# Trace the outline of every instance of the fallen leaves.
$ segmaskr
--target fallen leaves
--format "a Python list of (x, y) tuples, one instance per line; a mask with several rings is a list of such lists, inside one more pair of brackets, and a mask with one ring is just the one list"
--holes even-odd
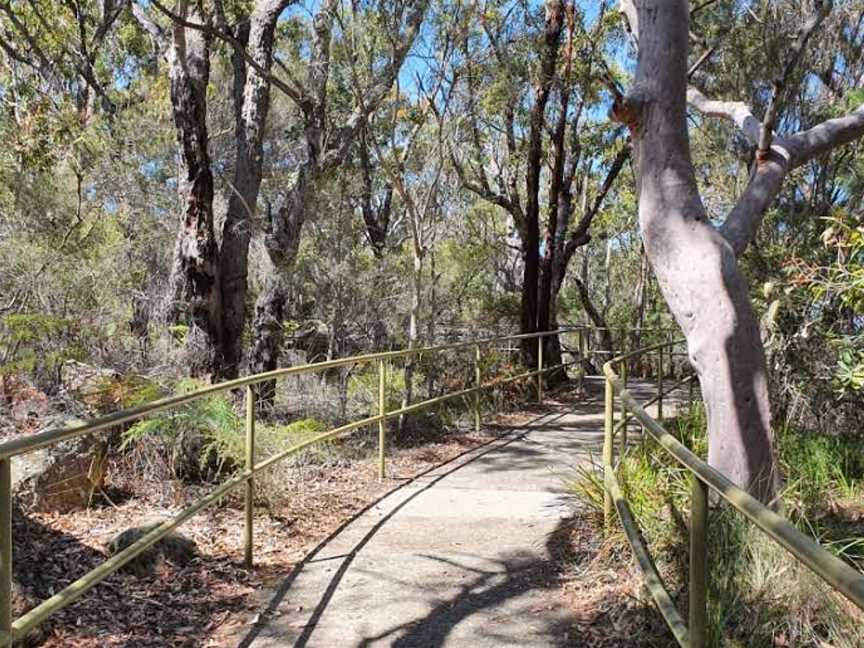
[[(196, 541), (199, 556), (181, 568), (164, 561), (152, 576), (140, 578), (123, 572), (113, 574), (78, 600), (51, 616), (39, 631), (40, 647), (55, 648), (74, 646), (80, 648), (229, 646), (235, 633), (255, 622), (259, 612), (256, 592), (278, 583), (297, 561), (338, 526), (400, 482), (487, 440), (483, 436), (453, 435), (440, 442), (395, 451), (388, 459), (389, 474), (402, 477), (381, 482), (377, 479), (375, 462), (370, 457), (334, 460), (324, 464), (307, 464), (285, 473), (292, 497), (256, 511), (254, 542), (255, 569), (248, 571), (243, 565), (244, 514), (238, 498), (225, 500), (220, 507), (205, 511), (181, 527), (182, 533)], [(146, 483), (138, 483), (127, 474), (121, 482), (116, 482), (98, 507), (74, 513), (14, 515), (14, 576), (30, 603), (46, 599), (105, 560), (105, 544), (121, 530), (172, 515), (211, 487), (188, 487), (177, 502)]]

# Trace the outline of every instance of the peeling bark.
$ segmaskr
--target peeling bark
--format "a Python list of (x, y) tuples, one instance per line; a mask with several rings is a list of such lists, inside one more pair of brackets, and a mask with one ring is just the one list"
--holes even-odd
[[(232, 60), (234, 72), (235, 137), (236, 143), (234, 172), (227, 203), (227, 210), (223, 223), (220, 254), (220, 273), (223, 308), (223, 335), (224, 377), (237, 377), (242, 357), (242, 342), (246, 319), (246, 303), (248, 287), (248, 255), (258, 197), (262, 178), (263, 156), (263, 138), (270, 106), (270, 82), (266, 75), (272, 69), (275, 23), (290, 0), (264, 0), (257, 3), (247, 23), (241, 21), (236, 39), (246, 46), (245, 55), (235, 49)], [(248, 65), (247, 56), (258, 65)]]
[(175, 248), (171, 274), (172, 300), (169, 316), (171, 320), (188, 326), (187, 345), (192, 351), (191, 375), (219, 375), (221, 364), (221, 295), (219, 279), (218, 249), (213, 225), (213, 180), (208, 149), (209, 139), (206, 122), (206, 91), (209, 78), (209, 38), (204, 34), (175, 24), (172, 34), (172, 46), (169, 51), (171, 102), (179, 149), (178, 190), (182, 205), (181, 221)]

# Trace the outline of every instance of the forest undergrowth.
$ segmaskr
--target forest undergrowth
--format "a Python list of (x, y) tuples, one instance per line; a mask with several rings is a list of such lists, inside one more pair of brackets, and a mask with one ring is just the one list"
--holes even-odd
[[(864, 645), (864, 614), (727, 505), (712, 501), (708, 535), (709, 588), (708, 593), (709, 632), (708, 645), (712, 648), (856, 648)], [(864, 570), (864, 447), (855, 436), (827, 436), (788, 426), (778, 427), (777, 443), (784, 479), (779, 511), (805, 533), (858, 570)], [(630, 448), (621, 463), (619, 477), (624, 492), (667, 587), (686, 619), (689, 548), (690, 474), (649, 436), (644, 441)], [(629, 547), (616, 519), (612, 528), (596, 546), (595, 569), (614, 569), (625, 575), (636, 597), (651, 600), (633, 563)], [(597, 469), (585, 469), (570, 485), (582, 506), (576, 516), (598, 533), (603, 531), (603, 481)], [(664, 427), (698, 455), (706, 456), (705, 415), (700, 402)], [(644, 645), (662, 645), (664, 633), (660, 631)], [(659, 620), (657, 613), (647, 608), (646, 614)], [(621, 568), (622, 556), (628, 567)]]
[[(229, 646), (253, 624), (260, 604), (256, 594), (274, 588), (315, 545), (378, 499), (426, 471), (492, 439), (516, 419), (505, 413), (509, 403), (520, 402), (515, 385), (510, 391), (489, 395), (482, 406), (497, 411), (479, 433), (468, 425), (470, 404), (457, 401), (407, 419), (399, 432), (395, 419), (389, 427), (386, 480), (377, 476), (377, 426), (313, 446), (265, 471), (256, 481), (254, 569), (243, 567), (244, 504), (240, 489), (180, 527), (181, 534), (195, 543), (195, 555), (189, 561), (159, 560), (144, 573), (116, 572), (74, 603), (55, 614), (26, 639), (24, 645), (57, 648), (64, 646)], [(171, 411), (154, 415), (120, 431), (111, 447), (107, 476), (86, 509), (59, 514), (16, 510), (14, 522), (15, 616), (19, 616), (101, 563), (109, 555), (108, 546), (119, 533), (170, 518), (239, 470), (244, 459), (242, 401), (230, 393), (206, 397)], [(312, 398), (295, 384), (277, 394), (276, 409), (260, 417), (257, 428), (257, 449), (259, 462), (341, 422), (337, 399)], [(344, 413), (354, 418), (368, 403), (369, 379), (361, 373), (345, 390), (349, 402)], [(390, 409), (399, 407), (401, 373), (392, 372)], [(173, 389), (176, 394), (200, 387), (199, 382), (180, 380)]]

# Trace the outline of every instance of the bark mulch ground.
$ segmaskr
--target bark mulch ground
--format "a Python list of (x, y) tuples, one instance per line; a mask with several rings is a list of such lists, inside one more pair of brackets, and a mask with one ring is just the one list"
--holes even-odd
[[(180, 528), (180, 532), (197, 543), (197, 557), (183, 565), (160, 562), (153, 575), (140, 577), (123, 571), (113, 574), (74, 603), (50, 617), (26, 643), (51, 648), (74, 646), (85, 648), (168, 646), (216, 646), (238, 626), (255, 622), (255, 591), (277, 582), (307, 552), (349, 518), (399, 484), (395, 481), (378, 482), (374, 458), (367, 456), (361, 459), (336, 459), (283, 471), (283, 495), (278, 502), (262, 501), (255, 520), (255, 567), (250, 572), (242, 566), (244, 515), (239, 498), (232, 498), (196, 516)], [(15, 580), (29, 606), (47, 598), (106, 559), (106, 545), (118, 532), (173, 515), (207, 488), (182, 488), (168, 503), (163, 492), (149, 494), (146, 483), (129, 492), (127, 479), (121, 489), (107, 487), (105, 497), (91, 508), (77, 513), (15, 515), (14, 550)], [(489, 440), (489, 435), (453, 434), (425, 445), (395, 450), (387, 460), (390, 473), (406, 477), (416, 475)]]

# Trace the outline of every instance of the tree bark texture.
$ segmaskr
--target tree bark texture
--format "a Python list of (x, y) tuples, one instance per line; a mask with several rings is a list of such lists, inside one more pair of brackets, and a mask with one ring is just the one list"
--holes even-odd
[[(797, 166), (864, 136), (864, 106), (787, 137), (773, 131), (778, 109), (776, 92), (761, 124), (742, 102), (709, 100), (694, 88), (687, 88), (688, 8), (685, 0), (625, 0), (622, 5), (638, 40), (639, 56), (634, 86), (617, 101), (612, 114), (631, 128), (636, 148), (640, 223), (645, 249), (665, 299), (687, 338), (690, 360), (698, 373), (708, 416), (709, 462), (740, 486), (768, 503), (775, 497), (779, 481), (770, 410), (766, 361), (759, 328), (736, 256), (743, 253), (756, 234), (764, 214), (781, 189), (786, 175)], [(686, 102), (705, 117), (733, 121), (756, 152), (749, 182), (720, 228), (715, 228), (707, 219), (696, 184), (690, 153), (686, 117)], [(783, 78), (788, 77), (810, 35), (819, 27), (822, 12), (831, 10), (828, 2), (803, 26), (788, 53)]]
[[(269, 217), (268, 232), (265, 238), (265, 245), (272, 267), (265, 281), (265, 285), (256, 302), (253, 326), (253, 339), (249, 354), (249, 372), (254, 374), (277, 369), (284, 336), (284, 322), (286, 318), (291, 275), (299, 248), (302, 229), (308, 210), (314, 209), (314, 203), (317, 174), (307, 163), (299, 171), (297, 180), (279, 211)], [(272, 403), (276, 383), (269, 382), (260, 385), (258, 397), (262, 403)]]
[(690, 359), (699, 376), (708, 419), (709, 439), (708, 463), (767, 503), (777, 492), (777, 468), (770, 414), (765, 356), (747, 286), (728, 241), (709, 223), (698, 191), (690, 153), (686, 114), (687, 66), (689, 12), (686, 0), (643, 0), (637, 3), (639, 56), (634, 86), (615, 107), (616, 116), (630, 126), (636, 152), (639, 195), (639, 223), (646, 251), (664, 297), (686, 337)]
[[(263, 141), (270, 105), (270, 82), (256, 67), (250, 66), (241, 52), (235, 51), (232, 60), (234, 71), (235, 138), (236, 144), (234, 172), (227, 202), (227, 210), (223, 222), (219, 262), (223, 310), (223, 375), (230, 378), (238, 375), (243, 353), (243, 333), (246, 322), (246, 303), (248, 288), (248, 255), (258, 197), (262, 178), (263, 156)], [(263, 0), (256, 4), (247, 23), (241, 22), (237, 36), (239, 41), (246, 45), (246, 54), (265, 72), (269, 73), (272, 67), (275, 26), (280, 14), (288, 4), (289, 0)]]
[[(526, 167), (526, 206), (523, 220), (520, 227), (524, 268), (520, 302), (520, 333), (532, 333), (538, 330), (540, 263), (540, 214), (539, 199), (540, 179), (542, 168), (542, 141), (545, 122), (545, 112), (554, 78), (560, 39), (564, 21), (564, 8), (561, 0), (547, 0), (545, 7), (545, 27), (540, 72), (534, 88), (534, 102), (531, 109)], [(529, 338), (522, 341), (523, 360), (527, 366), (537, 366), (537, 341)]]
[[(188, 325), (187, 345), (191, 350), (192, 364), (190, 368), (192, 375), (219, 375), (221, 366), (222, 314), (217, 242), (215, 236), (213, 218), (213, 203), (214, 187), (208, 148), (209, 140), (206, 122), (206, 91), (209, 78), (209, 39), (205, 33), (175, 25), (172, 34), (172, 45), (169, 52), (171, 101), (179, 149), (178, 190), (182, 206), (181, 220), (175, 247), (171, 276), (172, 300), (169, 317), (175, 322)], [(193, 10), (193, 19), (200, 19)]]

